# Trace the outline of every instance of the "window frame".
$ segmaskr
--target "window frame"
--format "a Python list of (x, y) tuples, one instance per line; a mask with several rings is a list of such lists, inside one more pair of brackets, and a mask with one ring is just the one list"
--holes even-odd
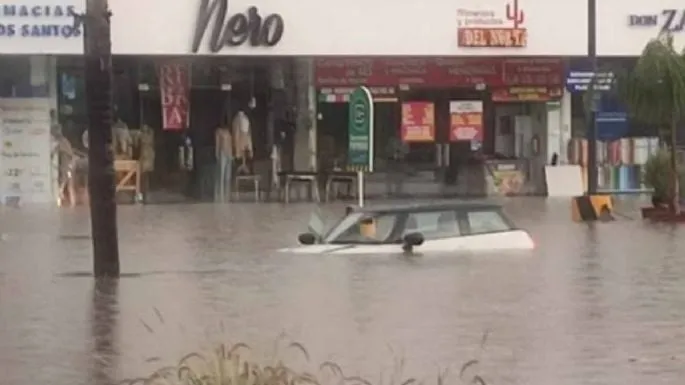
[[(402, 242), (401, 235), (401, 230), (403, 229), (406, 222), (407, 212), (383, 211), (378, 212), (367, 213), (361, 212), (353, 212), (345, 216), (332, 227), (322, 239), (324, 244), (345, 245), (345, 244), (364, 245), (374, 245), (399, 244)], [(375, 242), (340, 242), (336, 240), (345, 233), (345, 232), (354, 226), (358, 225), (364, 220), (368, 218), (377, 218), (391, 215), (396, 217), (394, 225), (385, 239)], [(346, 219), (353, 216), (357, 217), (355, 221), (340, 231), (337, 231)], [(335, 239), (331, 239), (331, 236), (337, 232)]]
[[(459, 215), (460, 215), (459, 223), (463, 236), (474, 236), (481, 235), (496, 234), (519, 230), (503, 212), (501, 208), (484, 209), (480, 209), (470, 210), (462, 210)], [(469, 214), (473, 212), (492, 212), (498, 214), (502, 220), (509, 228), (505, 230), (494, 231), (473, 233), (471, 226)]]
[(427, 238), (425, 234), (420, 232), (426, 241), (442, 240), (444, 239), (460, 237), (464, 236), (463, 230), (461, 225), (459, 216), (460, 210), (452, 208), (453, 209), (447, 208), (449, 209), (436, 209), (420, 211), (411, 211), (407, 212), (403, 223), (402, 224), (402, 230), (399, 235), (401, 236), (406, 230), (406, 225), (411, 215), (416, 214), (426, 214), (431, 213), (439, 215), (443, 213), (450, 212), (454, 214), (455, 221), (459, 234), (450, 235), (446, 235), (438, 237), (433, 237)]

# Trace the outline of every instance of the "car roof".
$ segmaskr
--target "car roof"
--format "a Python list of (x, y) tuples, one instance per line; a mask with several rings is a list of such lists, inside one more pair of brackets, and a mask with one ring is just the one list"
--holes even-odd
[(484, 202), (471, 202), (459, 201), (457, 202), (441, 202), (419, 203), (402, 203), (394, 204), (374, 205), (366, 206), (361, 208), (357, 206), (348, 206), (349, 212), (362, 213), (379, 213), (396, 212), (400, 213), (413, 212), (440, 211), (450, 210), (467, 211), (496, 210), (501, 210), (501, 206), (497, 204)]

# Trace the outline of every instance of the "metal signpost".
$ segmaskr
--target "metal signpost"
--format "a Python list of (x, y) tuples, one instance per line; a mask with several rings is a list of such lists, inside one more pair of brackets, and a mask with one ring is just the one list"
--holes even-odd
[(371, 93), (367, 87), (362, 86), (355, 89), (350, 96), (349, 101), (348, 142), (347, 170), (357, 172), (358, 192), (358, 202), (361, 208), (364, 204), (364, 172), (373, 172), (374, 160), (374, 145), (373, 141), (374, 135), (374, 110), (373, 101)]

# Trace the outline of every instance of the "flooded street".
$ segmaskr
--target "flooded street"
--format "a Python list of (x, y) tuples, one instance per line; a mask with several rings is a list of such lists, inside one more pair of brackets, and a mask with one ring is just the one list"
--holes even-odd
[[(362, 374), (377, 383), (379, 371), (392, 368), (393, 356), (406, 358), (405, 375), (433, 379), (438, 368), (452, 365), (457, 373), (461, 364), (475, 357), (482, 362), (477, 369), (489, 384), (667, 384), (680, 385), (685, 377), (685, 229), (653, 225), (621, 216), (616, 223), (589, 226), (570, 222), (569, 201), (554, 202), (538, 198), (517, 198), (505, 202), (506, 211), (535, 237), (538, 246), (533, 255), (440, 255), (409, 259), (396, 255), (365, 257), (284, 255), (273, 250), (295, 242), (297, 234), (305, 228), (312, 205), (196, 205), (122, 206), (119, 210), (122, 278), (118, 284), (96, 284), (87, 275), (92, 267), (88, 214), (84, 209), (2, 209), (0, 217), (0, 339), (0, 368), (3, 384), (23, 385), (44, 384), (56, 385), (105, 384), (145, 374), (218, 341), (247, 342), (259, 356), (269, 354), (281, 333), (306, 345), (314, 363), (332, 359), (353, 374)], [(637, 218), (637, 202), (624, 202), (618, 210)], [(285, 352), (285, 359), (301, 360), (298, 355)], [(342, 213), (342, 204), (331, 208)]]

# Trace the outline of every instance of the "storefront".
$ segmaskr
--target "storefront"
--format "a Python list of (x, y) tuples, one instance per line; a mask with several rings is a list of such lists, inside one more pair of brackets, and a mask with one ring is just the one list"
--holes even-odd
[[(477, 157), (526, 158), (526, 170), (538, 170), (558, 145), (548, 145), (548, 137), (558, 138), (563, 127), (570, 126), (570, 108), (563, 91), (565, 57), (586, 56), (586, 5), (562, 0), (468, 0), (457, 4), (446, 0), (432, 1), (428, 7), (424, 1), (354, 0), (335, 4), (314, 0), (301, 0), (296, 5), (275, 0), (205, 0), (149, 1), (111, 0), (115, 87), (116, 120), (134, 132), (147, 125), (154, 131), (154, 179), (162, 188), (178, 182), (173, 172), (188, 165), (188, 152), (179, 157), (179, 147), (192, 142), (192, 165), (196, 174), (214, 163), (213, 129), (232, 120), (242, 110), (251, 120), (254, 166), (271, 167), (271, 147), (277, 143), (285, 149), (282, 166), (299, 170), (332, 168), (331, 153), (344, 153), (346, 127), (345, 100), (351, 88), (363, 84), (373, 87), (377, 111), (377, 144), (396, 137), (411, 148), (406, 158), (421, 173), (424, 169), (438, 176), (439, 184), (454, 184), (453, 163), (468, 163)], [(76, 144), (86, 128), (82, 69), (78, 55), (82, 53), (81, 31), (72, 28), (69, 7), (80, 10), (84, 5), (51, 0), (45, 5), (18, 0), (16, 15), (12, 5), (1, 6), (3, 24), (0, 29), (1, 62), (9, 60), (6, 55), (19, 55), (32, 64), (14, 66), (31, 72), (27, 79), (31, 95), (49, 99), (47, 110), (56, 107), (66, 135)], [(378, 148), (381, 158), (388, 152)], [(391, 11), (393, 17), (380, 17)]]
[[(521, 0), (460, 3), (459, 7), (438, 1), (434, 15), (445, 25), (431, 22), (431, 30), (421, 29), (421, 39), (407, 37), (402, 48), (390, 52), (391, 42), (369, 56), (319, 58), (315, 62), (315, 82), (318, 94), (319, 132), (320, 163), (344, 163), (347, 96), (356, 85), (369, 85), (376, 102), (376, 153), (383, 158), (376, 162), (379, 169), (392, 165), (386, 146), (397, 138), (407, 144), (407, 157), (412, 172), (442, 185), (440, 190), (478, 196), (496, 189), (506, 193), (540, 192), (543, 187), (541, 170), (554, 154), (561, 155), (570, 138), (571, 112), (570, 96), (564, 92), (565, 65), (568, 57), (587, 54), (586, 9), (583, 4), (548, 2), (533, 4)], [(500, 183), (502, 179), (524, 174), (529, 183)], [(474, 178), (471, 171), (481, 172), (486, 178)], [(549, 17), (556, 14), (564, 14), (564, 18)]]
[(63, 0), (5, 2), (0, 6), (0, 116), (3, 122), (0, 137), (2, 152), (0, 159), (0, 194), (2, 203), (43, 203), (54, 202), (57, 172), (54, 160), (51, 156), (50, 111), (57, 108), (57, 96), (56, 55), (82, 54), (82, 30), (73, 27), (73, 20), (68, 16), (69, 10), (82, 8), (83, 1)]
[[(598, 140), (598, 185), (601, 190), (612, 192), (636, 192), (645, 190), (642, 180), (642, 172), (648, 157), (659, 148), (658, 128), (631, 119), (627, 111), (611, 88), (614, 72), (629, 70), (648, 42), (663, 33), (672, 33), (676, 50), (685, 49), (685, 36), (681, 33), (685, 28), (685, 8), (681, 2), (670, 0), (649, 2), (637, 1), (602, 0), (597, 2), (597, 52), (600, 57), (597, 91), (600, 95), (596, 117)], [(573, 111), (576, 116), (572, 123), (573, 139), (569, 147), (568, 156), (571, 163), (580, 164), (585, 171), (587, 160), (587, 143), (585, 136), (587, 103), (586, 98), (587, 76), (592, 74), (588, 60), (575, 60), (569, 63), (568, 76), (568, 91), (573, 94)]]

